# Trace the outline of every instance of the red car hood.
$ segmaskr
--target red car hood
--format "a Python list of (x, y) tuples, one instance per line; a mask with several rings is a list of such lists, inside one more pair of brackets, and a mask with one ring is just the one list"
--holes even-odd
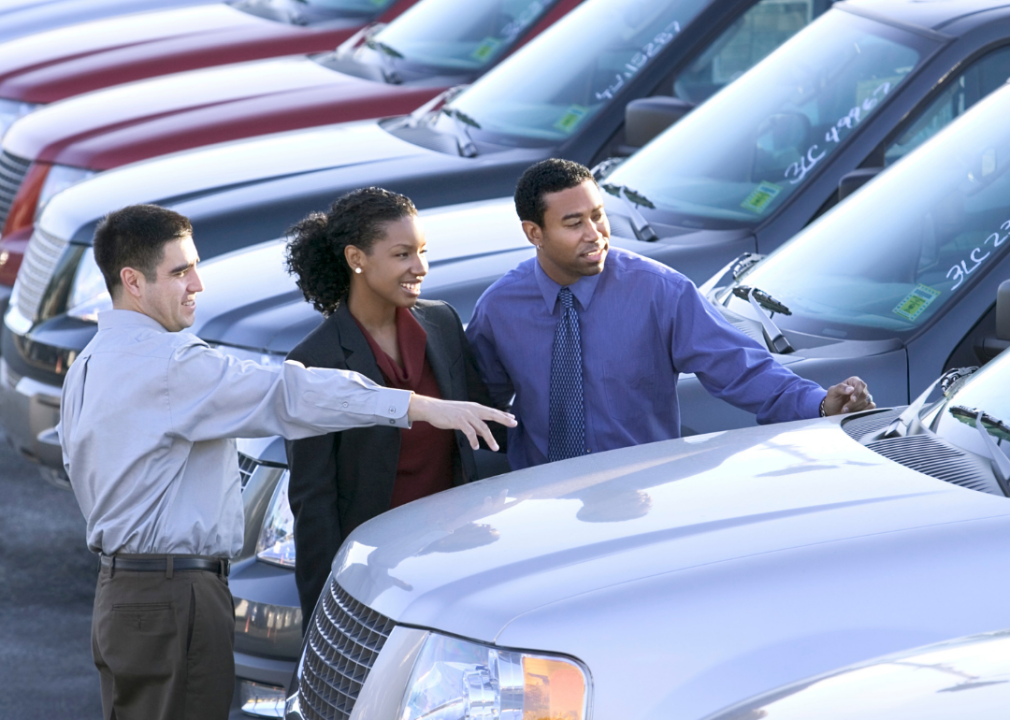
[(102, 170), (164, 154), (235, 139), (288, 130), (409, 112), (445, 88), (439, 87), (410, 87), (390, 85), (343, 75), (301, 56), (266, 60), (178, 74), (98, 91), (63, 101), (24, 117), (9, 130), (3, 140), (3, 150), (23, 158)]
[(144, 78), (228, 63), (285, 55), (331, 50), (361, 27), (361, 20), (347, 19), (309, 27), (300, 27), (260, 18), (220, 3), (109, 18), (41, 33), (0, 44), (0, 97), (35, 103), (48, 103), (86, 92)]

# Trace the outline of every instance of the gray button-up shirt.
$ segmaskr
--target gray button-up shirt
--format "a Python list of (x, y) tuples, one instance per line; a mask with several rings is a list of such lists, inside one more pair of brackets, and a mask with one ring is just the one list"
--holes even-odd
[(66, 470), (87, 523), (87, 541), (92, 551), (105, 553), (188, 554), (235, 557), (242, 549), (244, 521), (235, 437), (283, 436), (292, 439), (379, 423), (406, 427), (410, 392), (385, 388), (356, 373), (331, 369), (309, 369), (290, 361), (278, 370), (222, 354), (189, 332), (169, 332), (147, 315), (125, 310), (112, 310), (99, 314), (99, 331), (70, 368), (64, 381), (59, 432)]

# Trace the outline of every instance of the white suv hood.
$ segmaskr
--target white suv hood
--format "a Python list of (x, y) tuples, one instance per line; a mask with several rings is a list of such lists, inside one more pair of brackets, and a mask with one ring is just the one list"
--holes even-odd
[(1010, 500), (966, 490), (909, 470), (868, 451), (840, 431), (836, 418), (746, 429), (631, 448), (518, 472), (451, 490), (379, 516), (354, 531), (334, 561), (335, 578), (353, 597), (400, 623), (430, 628), (504, 646), (564, 653), (580, 658), (594, 675), (595, 718), (693, 719), (761, 690), (883, 653), (1009, 624)]

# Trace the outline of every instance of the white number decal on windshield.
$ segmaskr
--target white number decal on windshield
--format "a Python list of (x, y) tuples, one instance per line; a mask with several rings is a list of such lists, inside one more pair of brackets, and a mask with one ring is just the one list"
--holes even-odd
[[(887, 95), (891, 88), (891, 84), (885, 81), (860, 103), (852, 107), (847, 114), (841, 117), (825, 134), (825, 142), (835, 144), (841, 143), (840, 129), (846, 129), (851, 130), (879, 103), (880, 99)], [(828, 153), (826, 149), (815, 155), (820, 146), (815, 142), (800, 160), (792, 163), (785, 171), (785, 178), (790, 180), (793, 185), (800, 183), (814, 166)]]
[(624, 65), (625, 70), (615, 75), (615, 82), (602, 91), (595, 92), (595, 97), (597, 101), (610, 100), (622, 88), (626, 81), (639, 72), (648, 62), (652, 58), (682, 30), (679, 22), (673, 21), (668, 27), (655, 36), (653, 40), (649, 42)]
[(525, 28), (545, 10), (545, 4), (544, 0), (534, 0), (520, 15), (506, 25), (501, 32), (501, 37), (505, 42), (510, 43), (514, 41)]
[[(966, 261), (963, 260), (951, 267), (946, 276), (949, 279), (954, 278), (955, 284), (951, 287), (951, 291), (957, 289), (963, 282), (965, 278), (973, 272), (986, 259), (991, 255), (991, 252), (985, 252), (985, 255), (976, 256), (983, 251), (983, 247), (975, 247), (969, 255), (969, 259), (974, 263), (970, 270), (967, 266)], [(993, 233), (984, 240), (982, 245), (992, 242), (994, 249), (998, 247), (1010, 237), (1010, 233), (1002, 236), (998, 233)], [(1001, 225), (1000, 229), (1006, 231), (1010, 231), (1010, 219)]]

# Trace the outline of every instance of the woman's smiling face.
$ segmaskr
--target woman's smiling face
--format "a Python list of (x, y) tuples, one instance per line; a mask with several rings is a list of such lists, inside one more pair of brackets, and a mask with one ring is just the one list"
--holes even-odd
[[(421, 283), (428, 270), (425, 235), (416, 215), (408, 215), (397, 220), (383, 223), (384, 236), (374, 242), (368, 253), (362, 252), (356, 248), (348, 248), (348, 262), (354, 274), (353, 282), (375, 300), (384, 301), (396, 307), (413, 307), (419, 295)], [(356, 273), (355, 268), (360, 268), (362, 272)]]

